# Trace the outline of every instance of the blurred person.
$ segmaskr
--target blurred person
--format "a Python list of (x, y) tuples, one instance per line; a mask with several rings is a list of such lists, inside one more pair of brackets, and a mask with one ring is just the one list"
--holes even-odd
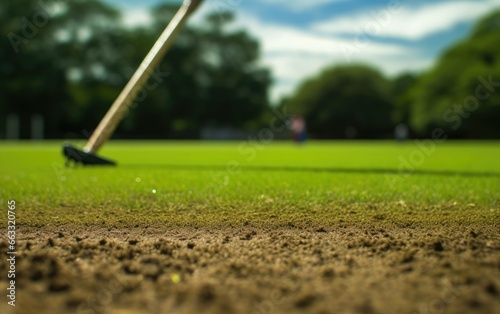
[(292, 120), (291, 125), (291, 129), (293, 134), (293, 138), (294, 142), (299, 143), (303, 143), (307, 140), (306, 125), (305, 119), (301, 116), (295, 116)]

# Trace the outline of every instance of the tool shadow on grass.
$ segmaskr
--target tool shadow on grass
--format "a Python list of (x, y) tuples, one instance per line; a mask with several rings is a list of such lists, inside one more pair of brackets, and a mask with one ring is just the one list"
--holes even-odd
[[(492, 172), (482, 172), (442, 170), (404, 170), (385, 168), (338, 168), (316, 167), (297, 167), (275, 166), (237, 166), (236, 170), (246, 171), (295, 172), (316, 172), (362, 174), (376, 174), (399, 175), (425, 175), (448, 176), (477, 177), (485, 177), (500, 178), (500, 173)], [(215, 165), (186, 165), (164, 164), (123, 164), (119, 167), (126, 169), (157, 169), (176, 170), (199, 171), (227, 171), (229, 166)]]

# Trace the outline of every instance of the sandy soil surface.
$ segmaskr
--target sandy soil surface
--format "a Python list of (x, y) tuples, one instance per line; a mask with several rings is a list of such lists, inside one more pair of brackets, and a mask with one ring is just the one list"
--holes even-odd
[[(250, 223), (239, 227), (202, 228), (190, 227), (135, 227), (126, 229), (102, 227), (19, 227), (18, 232), (16, 271), (16, 307), (7, 306), (6, 292), (0, 305), (0, 313), (114, 313), (253, 313), (268, 314), (291, 313), (473, 313), (500, 313), (500, 235), (498, 226), (475, 229), (465, 226), (406, 227), (402, 226), (366, 227), (343, 224), (328, 227), (316, 226), (307, 228), (254, 226)], [(7, 260), (2, 257), (0, 266), (0, 287), (5, 293), (7, 286)], [(7, 251), (7, 242), (2, 238), (0, 245), (2, 252)]]

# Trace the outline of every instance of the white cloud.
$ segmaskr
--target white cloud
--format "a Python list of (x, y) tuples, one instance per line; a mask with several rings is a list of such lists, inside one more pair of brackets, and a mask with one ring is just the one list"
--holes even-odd
[(397, 10), (392, 10), (387, 6), (368, 12), (362, 12), (340, 17), (335, 17), (329, 20), (315, 23), (312, 27), (315, 30), (331, 34), (347, 33), (348, 34), (360, 34), (365, 32), (371, 35), (383, 37), (393, 37), (414, 40), (422, 38), (440, 32), (448, 30), (463, 22), (469, 22), (474, 20), (493, 9), (500, 7), (500, 0), (490, 0), (488, 1), (450, 1), (434, 3), (428, 3), (414, 6), (402, 4)]
[(152, 17), (150, 13), (150, 9), (145, 7), (128, 7), (122, 8), (122, 22), (128, 27), (132, 27), (148, 25), (152, 22)]
[[(346, 39), (339, 36), (338, 32), (357, 32), (353, 27), (363, 28), (366, 24), (375, 20), (370, 13), (357, 13), (314, 24), (308, 28), (279, 24), (273, 21), (263, 20), (256, 16), (241, 10), (236, 5), (236, 18), (231, 27), (244, 29), (260, 41), (262, 54), (261, 63), (271, 68), (275, 83), (271, 90), (272, 101), (276, 101), (293, 91), (303, 80), (316, 74), (327, 66), (346, 63), (345, 47), (354, 47), (354, 52), (349, 56), (353, 62), (370, 64), (380, 69), (387, 75), (394, 75), (404, 71), (419, 71), (428, 67), (435, 61), (432, 56), (423, 57), (403, 44), (380, 43), (373, 39), (364, 47), (355, 44), (353, 36)], [(391, 22), (381, 31), (381, 35), (405, 38), (419, 38), (451, 27), (459, 22), (472, 20), (492, 8), (492, 4), (498, 4), (500, 0), (491, 0), (480, 4), (470, 1), (462, 1), (431, 3), (413, 8), (411, 12), (403, 8), (400, 13), (391, 17)], [(125, 9), (125, 22), (130, 26), (146, 24), (151, 18), (147, 9)], [(213, 6), (214, 0), (205, 3), (190, 19), (189, 24), (198, 26), (209, 12), (217, 12), (217, 8)], [(326, 2), (326, 0), (307, 1), (303, 0), (259, 0), (268, 3), (282, 3), (291, 7), (314, 7)]]
[[(349, 43), (338, 37), (322, 34), (316, 31), (275, 24), (259, 20), (257, 17), (243, 13), (239, 13), (233, 27), (247, 29), (249, 33), (260, 41), (262, 53), (262, 63), (270, 67), (275, 79), (275, 84), (271, 90), (272, 100), (276, 101), (285, 95), (291, 93), (301, 81), (316, 74), (323, 68), (330, 65), (348, 63), (343, 48)], [(394, 44), (384, 44), (373, 42), (351, 55), (352, 62), (368, 63), (379, 67), (387, 74), (394, 74), (406, 70), (421, 69), (429, 64), (431, 60), (421, 60), (410, 51), (403, 46)]]
[(259, 1), (265, 4), (271, 4), (282, 5), (289, 8), (293, 11), (302, 11), (322, 6), (326, 4), (331, 4), (331, 3), (347, 1), (348, 0), (261, 0)]

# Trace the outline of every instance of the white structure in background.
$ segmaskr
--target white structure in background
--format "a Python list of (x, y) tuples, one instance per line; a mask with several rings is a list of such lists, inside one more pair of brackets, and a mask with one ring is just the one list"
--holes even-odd
[(8, 114), (6, 120), (6, 139), (9, 140), (19, 140), (20, 136), (20, 125), (19, 116), (16, 114)]
[(409, 136), (409, 129), (407, 125), (402, 123), (402, 124), (397, 125), (394, 131), (394, 135), (395, 139), (402, 142), (403, 141), (407, 140)]
[(44, 119), (42, 115), (40, 114), (36, 114), (31, 117), (31, 139), (34, 140), (42, 140), (44, 137)]

